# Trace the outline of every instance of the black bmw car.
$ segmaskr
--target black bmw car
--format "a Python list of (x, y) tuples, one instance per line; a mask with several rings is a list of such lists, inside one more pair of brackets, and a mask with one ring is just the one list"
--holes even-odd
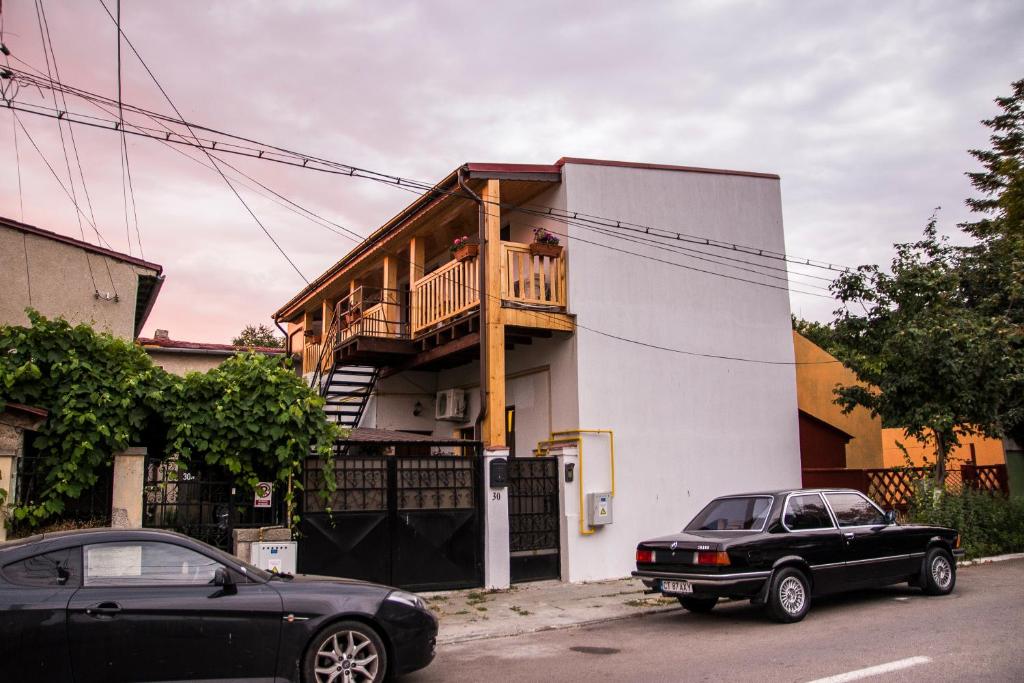
[(99, 529), (48, 534), (0, 544), (0, 655), (4, 680), (99, 682), (124, 681), (302, 681), (309, 683), (382, 681), (387, 674), (406, 673), (426, 666), (433, 659), (438, 622), (417, 595), (374, 584), (336, 578), (271, 574), (189, 537), (166, 531)]
[(844, 489), (801, 489), (729, 496), (713, 499), (680, 533), (639, 543), (636, 551), (637, 575), (652, 590), (678, 599), (684, 608), (696, 612), (709, 612), (720, 598), (746, 599), (765, 606), (770, 616), (781, 622), (801, 621), (810, 607), (812, 597), (859, 588), (908, 582), (932, 596), (951, 593), (956, 581), (956, 557), (961, 556), (960, 537), (954, 528), (896, 524), (894, 512), (884, 512), (859, 491)]

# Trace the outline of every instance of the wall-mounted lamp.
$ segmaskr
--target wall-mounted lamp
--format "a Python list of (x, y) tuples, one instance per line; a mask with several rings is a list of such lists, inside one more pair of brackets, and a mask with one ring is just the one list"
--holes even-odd
[(413, 408), (413, 415), (418, 417), (422, 414), (423, 410), (423, 406), (421, 402), (417, 401)]

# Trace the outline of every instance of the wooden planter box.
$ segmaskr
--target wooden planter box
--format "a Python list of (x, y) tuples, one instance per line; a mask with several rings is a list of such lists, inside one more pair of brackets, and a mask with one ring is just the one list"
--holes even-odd
[(561, 256), (563, 248), (561, 245), (538, 243), (534, 242), (529, 245), (531, 255), (536, 256), (542, 256), (556, 258)]
[(479, 250), (479, 244), (466, 244), (453, 252), (453, 256), (457, 261), (462, 262), (478, 256)]

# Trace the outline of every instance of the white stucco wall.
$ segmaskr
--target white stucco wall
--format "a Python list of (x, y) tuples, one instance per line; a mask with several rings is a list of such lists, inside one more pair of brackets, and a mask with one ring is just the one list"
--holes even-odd
[[(614, 429), (616, 441), (616, 487), (614, 523), (585, 538), (570, 528), (569, 578), (574, 581), (626, 576), (634, 566), (634, 545), (645, 538), (676, 531), (712, 497), (726, 493), (800, 485), (795, 374), (792, 365), (767, 365), (695, 357), (629, 344), (581, 328), (577, 333), (579, 428)], [(656, 345), (711, 354), (789, 362), (793, 360), (788, 292), (715, 277), (571, 240), (567, 245), (570, 308), (582, 326)], [(784, 252), (779, 180), (688, 172), (566, 164), (563, 179), (569, 209)], [(682, 254), (614, 240), (579, 227), (554, 228), (579, 238), (702, 268), (758, 279), (755, 275), (688, 259)], [(605, 440), (591, 435), (584, 444), (585, 493), (610, 489)]]

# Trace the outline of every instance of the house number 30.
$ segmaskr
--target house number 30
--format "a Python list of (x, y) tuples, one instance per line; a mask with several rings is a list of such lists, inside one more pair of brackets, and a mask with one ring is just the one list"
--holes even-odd
[(501, 492), (499, 491), (493, 491), (492, 494), (492, 500), (497, 501), (501, 500)]

